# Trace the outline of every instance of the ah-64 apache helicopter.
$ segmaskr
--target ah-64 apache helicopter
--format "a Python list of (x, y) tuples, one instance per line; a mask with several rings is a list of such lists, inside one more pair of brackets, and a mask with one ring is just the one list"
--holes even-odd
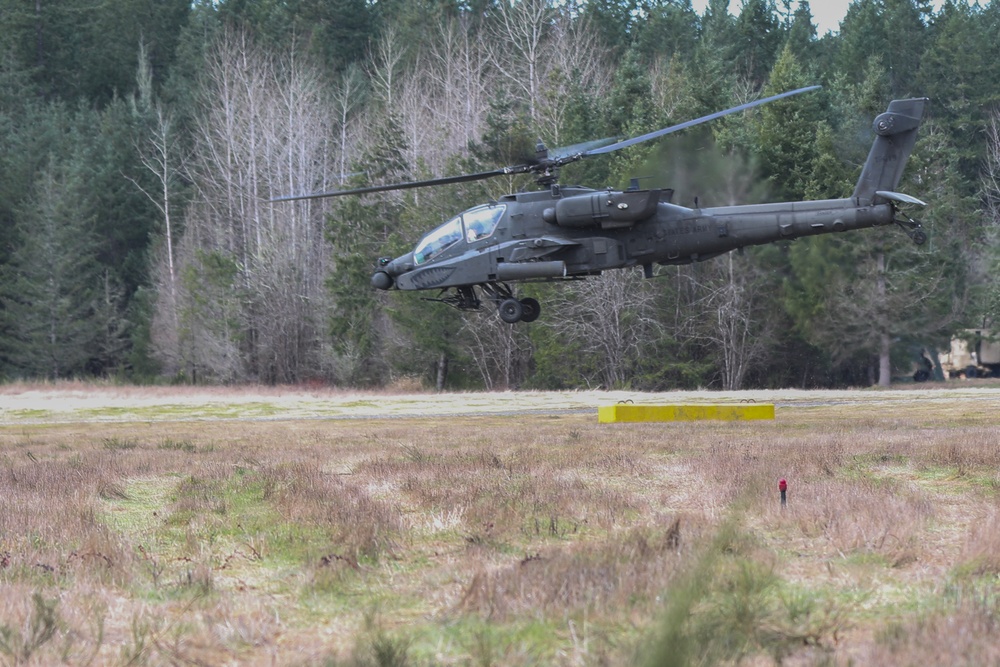
[(380, 258), (371, 282), (376, 289), (440, 290), (438, 300), (463, 310), (477, 310), (482, 305), (477, 288), (486, 299), (497, 304), (500, 318), (506, 323), (533, 322), (540, 314), (540, 304), (533, 298), (517, 299), (508, 283), (583, 278), (608, 270), (642, 266), (647, 278), (652, 277), (654, 264), (675, 265), (702, 261), (743, 247), (820, 234), (846, 231), (897, 223), (918, 246), (927, 240), (920, 224), (899, 212), (901, 204), (924, 205), (919, 199), (895, 192), (916, 139), (927, 98), (895, 100), (872, 123), (876, 137), (851, 198), (691, 209), (671, 203), (672, 190), (631, 188), (621, 191), (559, 186), (557, 182), (559, 167), (586, 157), (605, 154), (746, 109), (819, 88), (812, 86), (765, 98), (640, 136), (608, 144), (608, 140), (548, 151), (539, 143), (536, 161), (485, 172), (418, 181), (276, 198), (280, 201), (361, 194), (474, 181), (503, 175), (533, 173), (546, 189), (507, 195), (496, 201), (471, 208), (426, 234), (410, 253), (394, 258)]

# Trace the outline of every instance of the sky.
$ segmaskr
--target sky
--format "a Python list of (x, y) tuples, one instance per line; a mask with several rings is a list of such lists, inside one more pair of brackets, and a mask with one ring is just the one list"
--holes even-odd
[[(809, 4), (817, 30), (817, 36), (824, 36), (828, 31), (839, 32), (839, 26), (852, 0), (811, 0)], [(702, 16), (709, 0), (692, 0), (692, 5), (698, 14)], [(730, 13), (737, 14), (742, 3), (741, 0), (730, 0)], [(941, 3), (935, 0), (933, 7), (939, 7)]]
[(845, 15), (850, 4), (850, 0), (820, 0), (816, 2), (810, 2), (810, 9), (817, 27), (817, 33), (820, 37), (830, 31), (838, 32), (840, 23)]

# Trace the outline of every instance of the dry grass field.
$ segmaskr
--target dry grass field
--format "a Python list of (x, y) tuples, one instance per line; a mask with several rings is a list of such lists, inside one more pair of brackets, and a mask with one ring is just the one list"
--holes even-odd
[[(626, 392), (463, 394), (352, 394), (316, 389), (147, 389), (74, 385), (7, 385), (0, 390), (0, 664), (143, 665), (740, 665), (998, 664), (1000, 648), (1000, 388), (970, 382), (938, 387), (890, 391), (633, 394)], [(598, 424), (596, 407), (619, 402), (775, 402), (778, 414), (772, 423)], [(789, 480), (788, 507), (779, 507), (778, 479)]]

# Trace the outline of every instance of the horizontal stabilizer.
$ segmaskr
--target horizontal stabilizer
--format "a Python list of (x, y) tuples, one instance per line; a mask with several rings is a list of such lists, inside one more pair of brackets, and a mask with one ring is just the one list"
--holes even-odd
[(922, 206), (926, 206), (926, 203), (912, 196), (901, 193), (880, 190), (875, 192), (876, 196), (886, 200), (902, 203)]

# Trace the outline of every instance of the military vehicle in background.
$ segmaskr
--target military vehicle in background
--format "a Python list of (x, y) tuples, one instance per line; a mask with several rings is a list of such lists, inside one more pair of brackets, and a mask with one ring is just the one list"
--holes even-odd
[(952, 338), (949, 351), (939, 354), (942, 369), (948, 378), (1000, 377), (1000, 331), (982, 328), (980, 329), (967, 329), (958, 333)]

